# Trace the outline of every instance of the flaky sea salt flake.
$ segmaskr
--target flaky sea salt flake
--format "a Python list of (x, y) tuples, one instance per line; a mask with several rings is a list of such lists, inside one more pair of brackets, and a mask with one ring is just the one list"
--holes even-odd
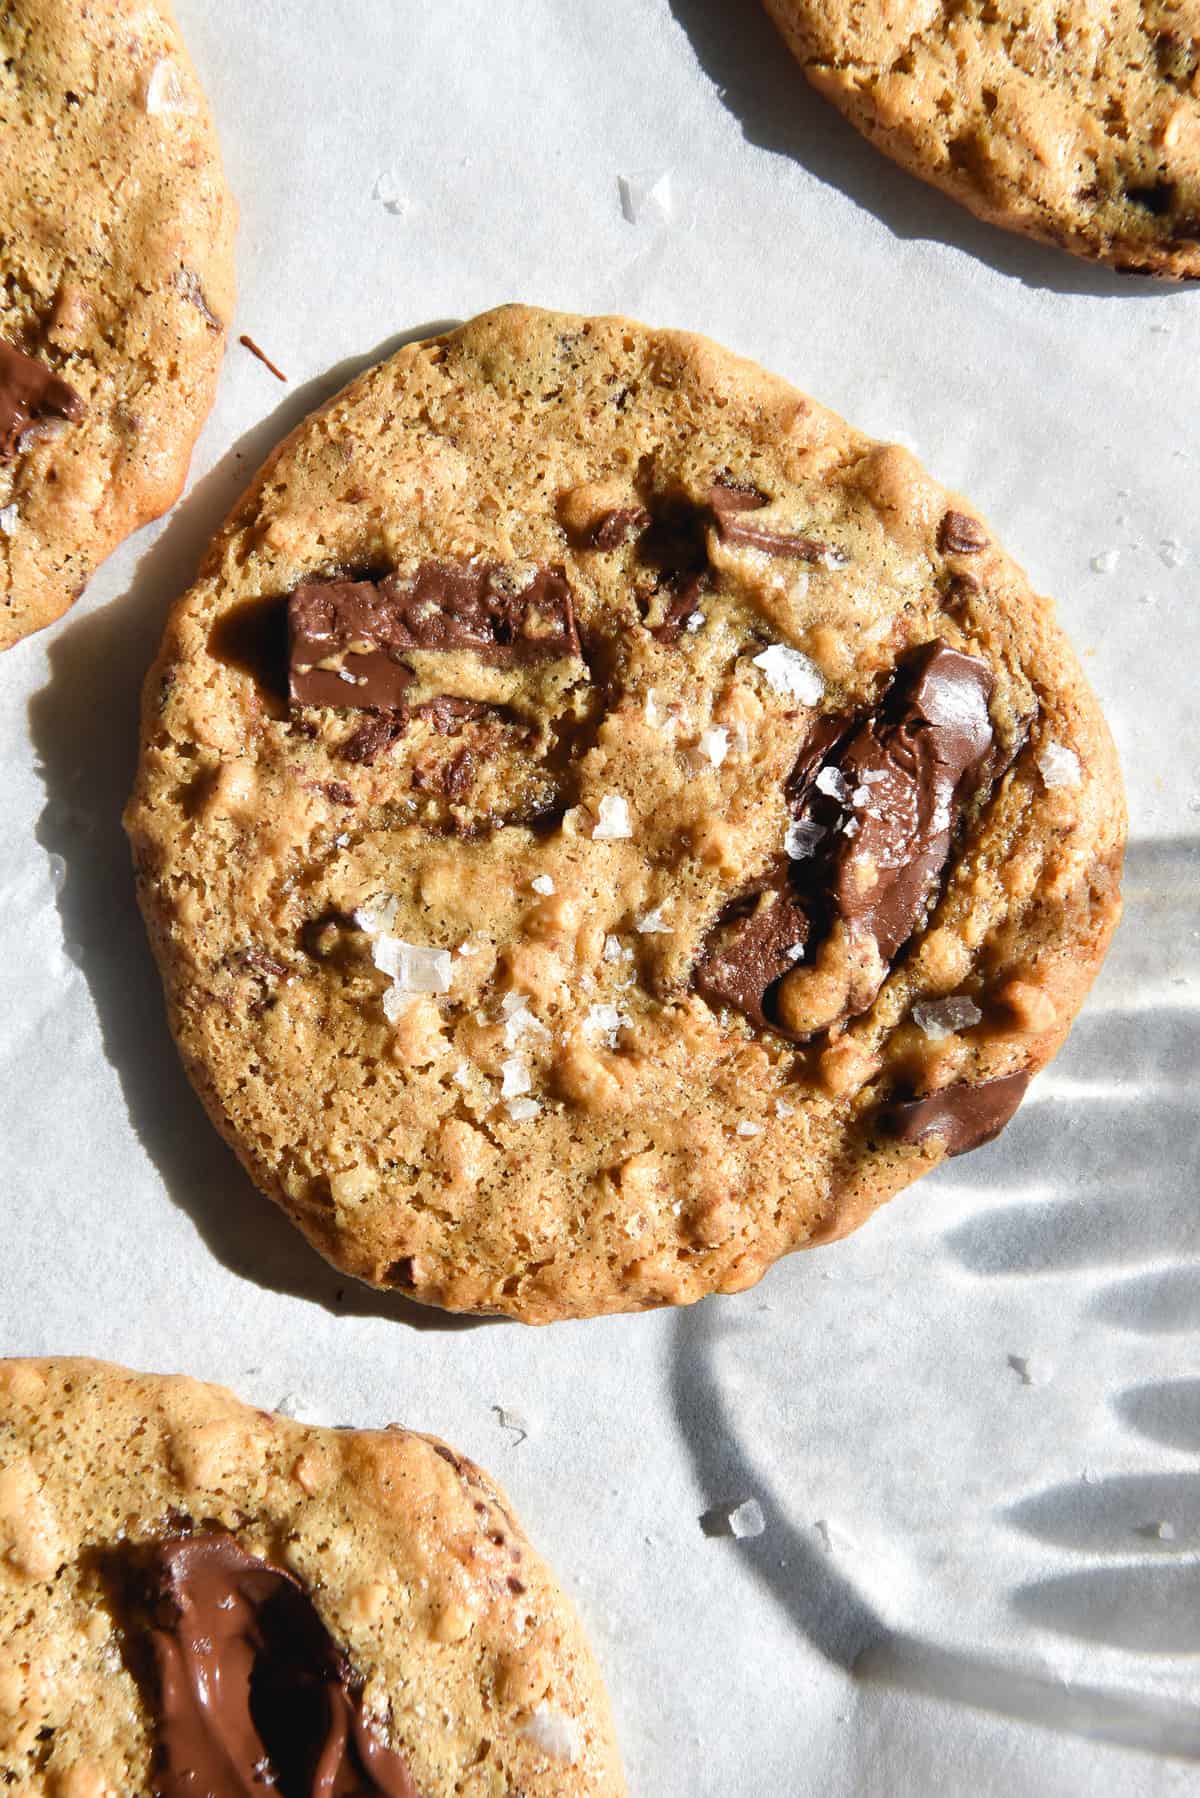
[(529, 1068), (522, 1058), (515, 1056), (504, 1059), (501, 1064), (502, 1083), (501, 1088), (501, 1097), (506, 1099), (530, 1092), (532, 1083)]
[(728, 1526), (730, 1534), (736, 1538), (743, 1539), (758, 1537), (764, 1533), (766, 1525), (763, 1510), (757, 1499), (749, 1498), (730, 1508), (728, 1515)]
[(532, 890), (542, 896), (550, 896), (556, 891), (553, 879), (548, 875), (543, 875), (534, 876), (531, 882)]
[(784, 840), (784, 850), (790, 860), (801, 860), (812, 856), (826, 832), (824, 828), (810, 821), (795, 820), (788, 826)]
[(756, 1137), (762, 1134), (762, 1125), (747, 1119), (741, 1119), (736, 1126), (736, 1133), (739, 1137), (748, 1138)]
[(629, 224), (671, 220), (674, 211), (671, 170), (645, 170), (618, 177), (618, 190), (621, 213)]
[(729, 732), (725, 727), (708, 727), (701, 732), (698, 742), (699, 751), (714, 767), (719, 768), (727, 757), (729, 746)]
[(1170, 538), (1162, 541), (1159, 546), (1159, 556), (1164, 565), (1173, 569), (1183, 566), (1187, 561), (1190, 553), (1186, 546), (1177, 538)]
[(1110, 549), (1093, 555), (1091, 562), (1092, 570), (1098, 573), (1107, 574), (1113, 572), (1117, 568), (1120, 558), (1120, 551), (1116, 549)]
[(782, 1120), (794, 1115), (795, 1107), (783, 1099), (777, 1097), (774, 1102), (774, 1107), (777, 1118)]
[(658, 906), (634, 918), (635, 927), (639, 934), (672, 934), (673, 926), (664, 920), (664, 906)]
[(369, 899), (354, 912), (354, 923), (370, 937), (376, 937), (390, 931), (398, 910), (398, 900), (392, 895), (380, 894)]
[(510, 1120), (515, 1123), (531, 1121), (540, 1114), (541, 1106), (537, 1101), (529, 1097), (518, 1097), (507, 1101), (507, 1109)]
[(628, 804), (623, 796), (610, 794), (600, 797), (597, 820), (593, 828), (592, 835), (594, 840), (625, 840), (631, 838), (633, 834)]
[(520, 1733), (548, 1757), (569, 1764), (577, 1763), (582, 1753), (582, 1736), (578, 1723), (541, 1701), (535, 1708)]
[(393, 216), (400, 217), (404, 216), (409, 212), (411, 203), (395, 171), (388, 170), (380, 173), (373, 186), (373, 196), (382, 206), (384, 210)]
[(176, 114), (193, 116), (197, 111), (196, 99), (184, 88), (175, 65), (169, 58), (162, 58), (154, 64), (147, 81), (145, 93), (145, 111), (152, 115)]
[(1070, 749), (1049, 739), (1042, 746), (1037, 757), (1037, 764), (1045, 787), (1050, 790), (1061, 788), (1079, 787), (1083, 778), (1078, 756)]
[(582, 1027), (585, 1034), (602, 1038), (610, 1048), (616, 1048), (620, 1029), (626, 1020), (626, 1014), (622, 1014), (616, 1006), (609, 1003), (599, 1003), (590, 1007), (583, 1020)]
[(919, 1002), (913, 1009), (914, 1021), (929, 1040), (939, 1041), (956, 1032), (972, 1027), (981, 1021), (982, 1013), (977, 1005), (966, 997), (951, 997), (940, 1000)]
[(773, 644), (753, 658), (753, 665), (761, 670), (773, 691), (808, 705), (817, 704), (824, 691), (824, 680), (816, 666), (805, 653), (783, 644)]
[(14, 533), (18, 522), (19, 514), (18, 508), (15, 502), (0, 508), (0, 535), (11, 537)]

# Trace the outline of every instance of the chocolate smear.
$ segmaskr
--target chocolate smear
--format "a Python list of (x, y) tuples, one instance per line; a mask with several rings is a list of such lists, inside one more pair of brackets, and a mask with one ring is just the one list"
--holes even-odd
[(935, 1134), (944, 1139), (948, 1158), (965, 1153), (997, 1137), (1018, 1109), (1032, 1075), (1024, 1070), (977, 1084), (958, 1083), (922, 1098), (890, 1104), (880, 1116), (884, 1129), (900, 1143), (916, 1144)]
[(151, 1611), (150, 1641), (158, 1676), (161, 1763), (152, 1787), (159, 1798), (256, 1798), (266, 1790), (292, 1798), (421, 1798), (404, 1758), (385, 1744), (362, 1706), (362, 1685), (327, 1632), (307, 1592), (291, 1575), (245, 1552), (230, 1534), (216, 1532), (166, 1539), (155, 1546), (147, 1569), (145, 1595)]
[(24, 354), (5, 340), (0, 339), (0, 460), (10, 460), (18, 451), (22, 435), (31, 422), (50, 416), (77, 423), (84, 415), (83, 402), (74, 388), (39, 361)]
[(570, 587), (561, 569), (540, 569), (525, 586), (515, 589), (494, 564), (428, 562), (410, 576), (388, 575), (377, 581), (314, 581), (301, 584), (288, 599), (290, 695), (293, 704), (388, 711), (401, 707), (415, 674), (404, 658), (415, 651), (442, 652), (469, 651), (491, 666), (507, 666), (543, 659), (581, 657)]

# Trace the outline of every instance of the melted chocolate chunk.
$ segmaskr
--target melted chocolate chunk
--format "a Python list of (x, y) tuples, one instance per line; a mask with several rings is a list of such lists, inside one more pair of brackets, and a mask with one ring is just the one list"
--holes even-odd
[(504, 666), (544, 659), (581, 656), (571, 591), (562, 570), (540, 569), (522, 590), (513, 591), (498, 568), (490, 564), (429, 562), (409, 578), (391, 574), (378, 581), (314, 581), (301, 584), (288, 600), (290, 693), (293, 704), (388, 711), (400, 707), (415, 676), (404, 658), (415, 651), (469, 651), (491, 665)]
[(340, 759), (353, 764), (372, 765), (376, 759), (402, 737), (407, 727), (408, 717), (404, 711), (369, 717), (343, 744), (339, 752)]
[(150, 1640), (158, 1675), (161, 1766), (153, 1785), (157, 1798), (251, 1798), (267, 1789), (289, 1798), (421, 1798), (403, 1756), (386, 1746), (363, 1711), (361, 1687), (323, 1625), (307, 1593), (291, 1575), (246, 1553), (229, 1534), (214, 1533), (166, 1539), (155, 1547), (148, 1569), (147, 1596), (152, 1612)]
[[(838, 716), (818, 720), (790, 775), (787, 790), (795, 827), (809, 826), (816, 852), (795, 861), (770, 884), (777, 900), (771, 910), (739, 908), (720, 922), (694, 974), (695, 986), (708, 998), (737, 1007), (753, 1023), (790, 1035), (775, 1015), (772, 988), (793, 964), (782, 952), (797, 943), (818, 942), (839, 918), (852, 938), (870, 938), (885, 969), (919, 926), (941, 878), (963, 810), (993, 774), (994, 737), (988, 710), (993, 675), (983, 662), (934, 642), (921, 649), (899, 670), (879, 709), (857, 725)], [(854, 1010), (866, 1009), (874, 994), (859, 995)]]
[(695, 988), (712, 1004), (733, 1006), (760, 1028), (779, 1028), (771, 1015), (771, 998), (775, 985), (801, 958), (790, 952), (805, 945), (810, 925), (799, 899), (786, 884), (781, 883), (735, 905), (718, 926), (693, 974)]
[(892, 1104), (884, 1110), (881, 1120), (887, 1132), (903, 1143), (917, 1143), (935, 1134), (944, 1138), (948, 1158), (967, 1152), (997, 1137), (1018, 1109), (1031, 1077), (1025, 1070), (977, 1084), (958, 1083), (926, 1097)]
[(758, 549), (769, 554), (816, 563), (845, 563), (845, 553), (822, 541), (803, 535), (768, 530), (747, 521), (745, 514), (758, 510), (769, 503), (768, 497), (756, 488), (717, 481), (710, 490), (709, 503), (718, 536), (722, 542)]
[(53, 416), (77, 423), (84, 415), (84, 406), (78, 393), (66, 382), (40, 362), (27, 356), (0, 338), (0, 460), (8, 460), (17, 453), (22, 434), (32, 421), (48, 416)]
[(890, 962), (920, 922), (945, 865), (959, 816), (985, 777), (994, 737), (987, 707), (994, 679), (984, 662), (934, 643), (919, 651), (892, 687), (880, 711), (856, 730), (838, 755), (839, 771), (850, 792), (865, 795), (852, 809), (853, 834), (835, 833), (828, 887), (835, 912), (855, 931), (873, 936), (883, 962)]
[(978, 553), (988, 546), (989, 540), (978, 520), (955, 510), (948, 510), (941, 519), (938, 534), (938, 546), (942, 553), (962, 555)]

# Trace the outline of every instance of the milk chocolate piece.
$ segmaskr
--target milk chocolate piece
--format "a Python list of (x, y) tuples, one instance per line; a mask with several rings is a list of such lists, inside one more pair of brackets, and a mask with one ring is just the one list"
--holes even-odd
[(40, 362), (27, 356), (0, 338), (0, 460), (11, 459), (17, 452), (22, 434), (31, 421), (50, 415), (77, 423), (84, 415), (84, 407), (79, 395), (71, 386)]
[(602, 515), (592, 526), (588, 534), (586, 547), (602, 551), (612, 551), (642, 534), (652, 524), (651, 515), (642, 507), (631, 507), (611, 510)]
[(978, 521), (966, 514), (950, 509), (941, 518), (938, 535), (938, 546), (943, 553), (961, 555), (978, 553), (988, 546), (989, 540)]
[(1032, 1076), (1024, 1070), (975, 1085), (960, 1082), (920, 1099), (894, 1103), (884, 1110), (881, 1120), (885, 1129), (901, 1143), (918, 1143), (935, 1134), (944, 1138), (948, 1158), (970, 1151), (998, 1136), (1017, 1110)]
[(795, 966), (800, 957), (790, 952), (805, 944), (809, 930), (808, 919), (795, 893), (783, 881), (748, 900), (739, 901), (737, 911), (719, 924), (694, 972), (694, 986), (709, 1003), (732, 1006), (760, 1028), (780, 1028), (771, 1014), (771, 993), (778, 980)]
[(710, 489), (709, 502), (718, 535), (722, 542), (758, 549), (769, 554), (814, 563), (845, 563), (845, 553), (824, 542), (804, 535), (775, 532), (749, 522), (745, 515), (769, 504), (768, 497), (755, 488), (744, 485), (731, 485), (718, 481)]
[(156, 1546), (149, 1561), (147, 1595), (152, 1613), (150, 1641), (158, 1674), (161, 1763), (153, 1783), (158, 1798), (255, 1798), (268, 1790), (289, 1798), (421, 1798), (403, 1756), (387, 1747), (363, 1711), (361, 1689), (301, 1585), (289, 1574), (246, 1553), (230, 1534), (216, 1532), (166, 1539)]
[(571, 591), (561, 569), (540, 569), (524, 587), (515, 591), (500, 569), (490, 564), (428, 562), (409, 578), (391, 574), (379, 580), (303, 582), (288, 600), (290, 693), (293, 704), (383, 710), (400, 708), (415, 675), (404, 658), (415, 651), (448, 652), (467, 650), (492, 666), (505, 666), (537, 660), (581, 656)]

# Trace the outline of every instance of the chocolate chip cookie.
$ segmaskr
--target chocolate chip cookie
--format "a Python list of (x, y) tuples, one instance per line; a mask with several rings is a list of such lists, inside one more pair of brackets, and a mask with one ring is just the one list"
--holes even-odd
[(624, 1791), (605, 1693), (575, 1616), (486, 1474), (439, 1442), (398, 1428), (370, 1432), (314, 1428), (242, 1405), (227, 1391), (192, 1380), (141, 1375), (93, 1360), (0, 1360), (0, 1786), (56, 1798), (172, 1798), (258, 1791), (438, 1798), (445, 1794), (616, 1795)]
[(880, 0), (765, 0), (812, 84), (885, 153), (994, 223), (1125, 269), (1179, 279), (1200, 277), (1200, 7), (1195, 0), (1115, 0), (1105, 7), (1021, 5), (1012, 0), (968, 0), (968, 4), (882, 4)]
[(137, 0), (14, 0), (0, 11), (0, 380), (0, 650), (59, 616), (82, 590), (95, 567), (130, 531), (169, 508), (182, 487), (192, 446), (211, 405), (232, 308), (234, 216), (207, 107), (167, 5)]
[(531, 1321), (675, 1303), (750, 1286), (781, 1253), (844, 1231), (930, 1166), (997, 1133), (1064, 1036), (1116, 923), (1124, 823), (1120, 781), (1107, 728), (1050, 610), (968, 504), (935, 484), (905, 449), (871, 442), (782, 381), (694, 336), (509, 307), (400, 353), (360, 378), (284, 443), (235, 511), (172, 617), (145, 691), (140, 771), (127, 815), (141, 897), (182, 1056), (210, 1113), (253, 1175), (328, 1258), (358, 1277), (454, 1309), (503, 1312)]

